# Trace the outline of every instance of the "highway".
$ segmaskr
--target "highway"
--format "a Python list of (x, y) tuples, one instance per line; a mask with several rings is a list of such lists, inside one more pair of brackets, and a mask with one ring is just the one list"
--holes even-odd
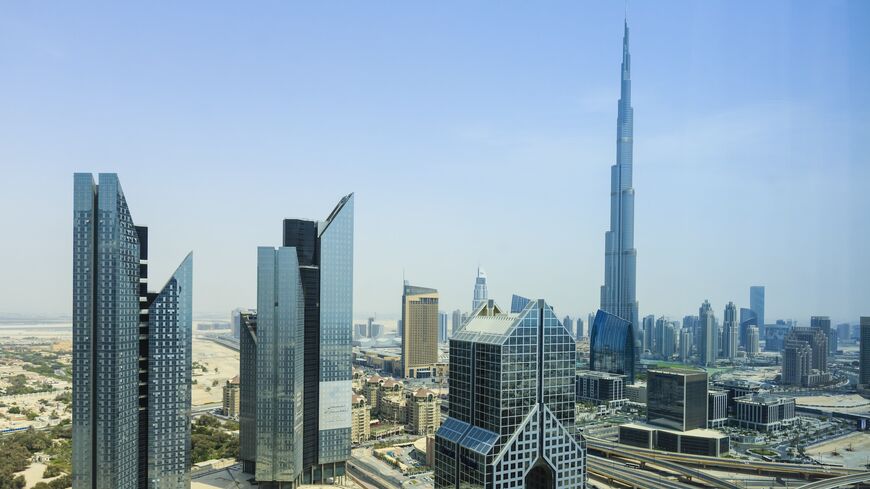
[[(631, 450), (627, 450), (615, 448), (611, 448), (607, 453), (622, 458), (628, 458), (640, 462), (642, 467), (646, 465), (655, 465), (662, 468), (680, 475), (686, 479), (702, 482), (712, 487), (723, 489), (741, 489), (741, 487), (733, 483), (729, 482), (708, 474), (702, 471), (688, 468), (675, 462), (664, 460), (655, 455), (644, 455)], [(596, 450), (591, 445), (587, 444), (588, 450)], [(590, 454), (589, 459), (595, 458), (595, 456)]]
[(794, 464), (778, 462), (764, 462), (692, 455), (630, 447), (595, 438), (586, 437), (588, 448), (604, 453), (611, 453), (618, 456), (638, 460), (640, 456), (654, 457), (657, 462), (664, 460), (706, 468), (713, 468), (772, 476), (785, 476), (793, 478), (816, 479), (824, 479), (848, 475), (852, 475), (865, 472), (861, 470), (839, 467), (819, 465)]
[(612, 463), (597, 457), (587, 457), (587, 475), (590, 477), (594, 476), (611, 482), (615, 481), (636, 489), (697, 489), (697, 486), (693, 486), (658, 476), (642, 470), (626, 467), (625, 465)]
[(818, 481), (801, 486), (801, 489), (834, 489), (849, 486), (866, 482), (870, 482), (870, 472), (861, 472), (863, 473), (854, 474)]

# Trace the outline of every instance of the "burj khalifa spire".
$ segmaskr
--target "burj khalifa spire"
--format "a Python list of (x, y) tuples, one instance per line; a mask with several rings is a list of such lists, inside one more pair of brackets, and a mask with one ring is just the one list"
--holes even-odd
[(605, 277), (604, 284), (601, 288), (601, 309), (631, 322), (634, 328), (638, 328), (638, 304), (636, 298), (636, 250), (634, 246), (634, 189), (632, 185), (633, 129), (633, 110), (631, 103), (630, 59), (629, 46), (629, 31), (626, 20), (624, 34), (621, 73), (621, 90), (618, 108), (616, 143), (617, 149), (616, 162), (611, 168), (611, 201), (610, 230), (605, 233)]

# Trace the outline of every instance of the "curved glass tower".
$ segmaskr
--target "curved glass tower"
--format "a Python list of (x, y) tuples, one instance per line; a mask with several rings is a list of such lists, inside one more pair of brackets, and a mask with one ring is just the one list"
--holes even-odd
[(634, 190), (632, 186), (633, 138), (633, 110), (631, 103), (630, 59), (629, 48), (629, 29), (625, 23), (621, 79), (621, 94), (618, 104), (617, 135), (617, 153), (616, 164), (611, 167), (611, 210), (610, 229), (605, 236), (605, 280), (601, 290), (601, 309), (631, 322), (634, 328), (638, 326), (638, 304), (636, 298), (636, 251), (633, 240), (634, 224)]
[(628, 321), (599, 309), (592, 324), (590, 343), (590, 370), (608, 372), (627, 376), (628, 383), (634, 383), (636, 366), (639, 354), (635, 344), (634, 329)]

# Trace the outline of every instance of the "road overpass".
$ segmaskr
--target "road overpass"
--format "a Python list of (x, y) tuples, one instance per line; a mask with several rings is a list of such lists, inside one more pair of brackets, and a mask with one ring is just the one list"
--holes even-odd
[(814, 482), (801, 486), (801, 489), (833, 489), (849, 487), (856, 484), (866, 483), (870, 484), (870, 472), (863, 472), (861, 473), (848, 475)]
[(587, 457), (587, 477), (595, 477), (605, 480), (609, 483), (617, 482), (623, 485), (636, 489), (697, 489), (697, 486), (693, 486), (649, 473), (642, 470), (630, 468), (622, 464), (615, 464), (604, 459), (596, 457)]
[(641, 463), (640, 456), (654, 457), (656, 461), (662, 460), (704, 468), (717, 469), (777, 477), (800, 478), (809, 480), (826, 479), (848, 475), (854, 475), (865, 471), (841, 467), (822, 465), (794, 464), (778, 462), (765, 462), (749, 460), (743, 460), (668, 452), (632, 447), (591, 437), (586, 437), (588, 448), (605, 454), (612, 454), (623, 458), (634, 459)]

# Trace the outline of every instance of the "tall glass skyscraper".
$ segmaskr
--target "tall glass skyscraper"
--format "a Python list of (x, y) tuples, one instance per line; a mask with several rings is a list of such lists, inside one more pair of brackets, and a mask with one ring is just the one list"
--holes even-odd
[(699, 318), (698, 331), (700, 335), (699, 346), (699, 361), (701, 366), (710, 366), (714, 365), (718, 356), (718, 329), (713, 311), (709, 301), (705, 301), (699, 309)]
[(733, 302), (729, 302), (726, 306), (724, 313), (723, 332), (723, 346), (722, 344), (723, 357), (733, 361), (737, 355), (738, 347), (738, 328), (737, 309)]
[(750, 309), (755, 312), (757, 323), (761, 337), (766, 337), (765, 308), (765, 286), (750, 286)]
[(435, 440), (435, 488), (479, 487), (485, 489), (531, 487), (572, 489), (585, 487), (585, 447), (582, 438), (575, 433), (575, 343), (569, 332), (560, 324), (553, 311), (543, 300), (528, 301), (519, 314), (506, 314), (491, 300), (480, 307), (450, 342), (449, 417), (438, 430)]
[(250, 436), (242, 432), (242, 455), (245, 471), (253, 470), (260, 486), (290, 488), (345, 477), (347, 460), (350, 456), (352, 376), (351, 369), (353, 261), (353, 194), (341, 200), (324, 222), (286, 218), (283, 223), (283, 247), (277, 249), (268, 247), (258, 249), (258, 308), (254, 330), (248, 329), (249, 342), (243, 334), (241, 364), (251, 364), (250, 356), (256, 356), (255, 389), (242, 392), (242, 404), (247, 392), (254, 391), (257, 402), (255, 420), (243, 419), (242, 430), (256, 430), (255, 454), (249, 453)]
[(636, 367), (639, 362), (639, 352), (636, 346), (633, 327), (629, 321), (599, 309), (592, 324), (590, 336), (590, 370), (607, 372), (626, 376), (629, 384), (634, 383), (636, 371)]
[(638, 303), (636, 299), (636, 250), (634, 246), (634, 190), (632, 185), (633, 163), (633, 109), (631, 105), (631, 92), (629, 38), (629, 31), (626, 22), (624, 32), (622, 65), (621, 70), (621, 94), (618, 105), (617, 132), (617, 149), (616, 164), (611, 167), (611, 204), (610, 229), (605, 236), (605, 277), (604, 284), (601, 288), (601, 306), (602, 310), (631, 322), (633, 328), (639, 328), (638, 317)]
[(190, 488), (190, 448), (192, 256), (188, 255), (159, 293), (148, 293), (148, 228), (135, 226), (117, 175), (100, 173), (98, 185), (91, 174), (74, 174), (73, 250), (73, 489)]
[(487, 278), (485, 272), (478, 266), (477, 275), (475, 281), (473, 299), (472, 312), (476, 310), (481, 304), (485, 303), (488, 299)]

